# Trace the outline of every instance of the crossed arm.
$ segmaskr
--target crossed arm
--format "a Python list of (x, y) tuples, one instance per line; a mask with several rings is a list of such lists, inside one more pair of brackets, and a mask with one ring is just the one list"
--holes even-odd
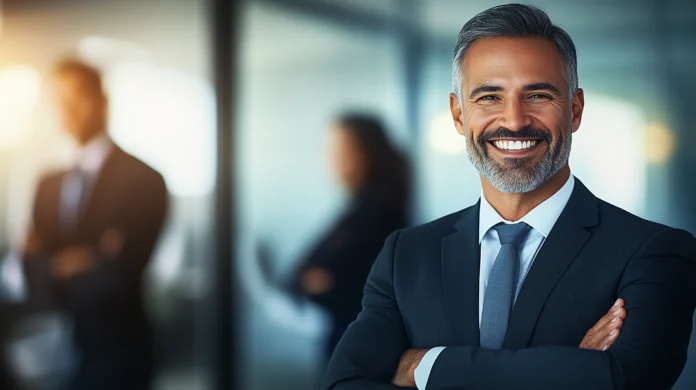
[[(626, 316), (626, 312), (624, 308), (625, 302), (619, 298), (609, 310), (587, 333), (581, 342), (578, 348), (597, 351), (606, 351), (617, 339)], [(420, 367), (421, 362), (430, 350), (428, 349), (409, 349), (401, 355), (400, 362), (394, 377), (391, 382), (399, 387), (416, 388), (416, 369)]]
[[(687, 232), (666, 228), (654, 235), (633, 258), (625, 269), (617, 295), (625, 300), (630, 319), (623, 323), (622, 335), (609, 350), (601, 351), (569, 347), (543, 347), (518, 350), (493, 350), (470, 346), (448, 346), (438, 357), (430, 374), (426, 390), (457, 389), (561, 388), (570, 390), (599, 389), (669, 389), (676, 381), (685, 363), (694, 307), (696, 264), (693, 257), (696, 240)], [(324, 389), (348, 390), (355, 389), (367, 390), (400, 389), (392, 381), (400, 365), (401, 357), (410, 347), (393, 288), (393, 256), (398, 236), (396, 232), (388, 240), (374, 267), (366, 285), (362, 311), (341, 340), (328, 367)]]
[[(141, 191), (128, 202), (129, 209), (123, 214), (117, 224), (103, 232), (95, 242), (76, 242), (68, 246), (57, 246), (55, 233), (45, 227), (40, 216), (49, 213), (49, 210), (40, 210), (40, 202), (35, 200), (33, 222), (33, 228), (29, 233), (23, 248), (25, 262), (24, 266), (28, 279), (33, 280), (33, 284), (41, 290), (46, 290), (41, 284), (49, 284), (58, 290), (62, 290), (66, 284), (78, 284), (90, 292), (90, 294), (80, 294), (83, 299), (97, 299), (104, 295), (122, 297), (137, 290), (136, 285), (140, 283), (140, 278), (159, 236), (167, 210), (167, 191), (162, 177), (158, 175), (152, 177), (147, 183), (142, 185)], [(37, 194), (44, 193), (41, 186)]]

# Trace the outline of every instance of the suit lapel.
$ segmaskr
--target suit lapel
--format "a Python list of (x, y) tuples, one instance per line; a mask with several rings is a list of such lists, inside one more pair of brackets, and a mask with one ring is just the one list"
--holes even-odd
[(480, 258), (478, 232), (479, 218), (479, 203), (463, 211), (455, 226), (456, 232), (443, 238), (442, 247), (442, 275), (446, 300), (446, 307), (453, 345), (479, 345), (479, 323), (478, 319), (479, 281), (479, 270)]
[(546, 239), (537, 255), (521, 288), (512, 312), (503, 348), (516, 350), (527, 347), (537, 320), (542, 309), (549, 295), (566, 270), (577, 256), (592, 234), (585, 227), (597, 226), (598, 222), (598, 199), (576, 178), (573, 192), (564, 210)]

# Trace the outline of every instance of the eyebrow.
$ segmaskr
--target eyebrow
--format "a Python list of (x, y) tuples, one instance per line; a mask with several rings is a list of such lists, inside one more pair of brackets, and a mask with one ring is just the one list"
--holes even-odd
[(558, 88), (557, 88), (553, 85), (547, 82), (540, 82), (536, 83), (530, 84), (524, 86), (523, 89), (525, 91), (541, 90), (545, 90), (550, 91), (556, 94), (561, 94)]
[(484, 84), (474, 89), (470, 94), (469, 98), (472, 98), (479, 94), (487, 92), (499, 92), (504, 90), (502, 87), (494, 85), (486, 84)]
[[(546, 90), (560, 95), (560, 90), (553, 85), (547, 82), (538, 82), (523, 86), (523, 91)], [(472, 98), (482, 93), (491, 92), (500, 92), (505, 89), (500, 86), (488, 84), (483, 84), (473, 90), (470, 94), (469, 98)]]

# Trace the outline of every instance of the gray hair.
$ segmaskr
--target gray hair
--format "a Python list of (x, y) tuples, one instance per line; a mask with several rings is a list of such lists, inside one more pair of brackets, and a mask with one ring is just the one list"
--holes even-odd
[(572, 97), (578, 88), (577, 59), (575, 45), (566, 31), (552, 23), (547, 14), (536, 6), (517, 4), (508, 4), (491, 8), (480, 13), (468, 21), (460, 31), (454, 50), (452, 78), (453, 84), (453, 90), (458, 99), (462, 102), (462, 93), (463, 75), (462, 64), (464, 56), (471, 44), (480, 39), (499, 37), (540, 37), (548, 39), (554, 43), (562, 55), (566, 67), (564, 76), (570, 88), (570, 96)]

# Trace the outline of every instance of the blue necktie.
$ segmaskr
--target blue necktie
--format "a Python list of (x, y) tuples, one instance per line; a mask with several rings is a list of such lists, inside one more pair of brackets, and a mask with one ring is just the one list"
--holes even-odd
[(519, 258), (520, 246), (529, 232), (530, 226), (525, 223), (501, 224), (497, 225), (493, 228), (498, 232), (501, 248), (497, 256), (490, 275), (484, 298), (480, 331), (480, 339), (481, 347), (495, 349), (500, 349), (504, 340), (517, 288), (520, 264)]
[(87, 174), (78, 168), (74, 168), (65, 175), (62, 185), (60, 208), (60, 217), (61, 227), (70, 232), (76, 228), (87, 190)]

